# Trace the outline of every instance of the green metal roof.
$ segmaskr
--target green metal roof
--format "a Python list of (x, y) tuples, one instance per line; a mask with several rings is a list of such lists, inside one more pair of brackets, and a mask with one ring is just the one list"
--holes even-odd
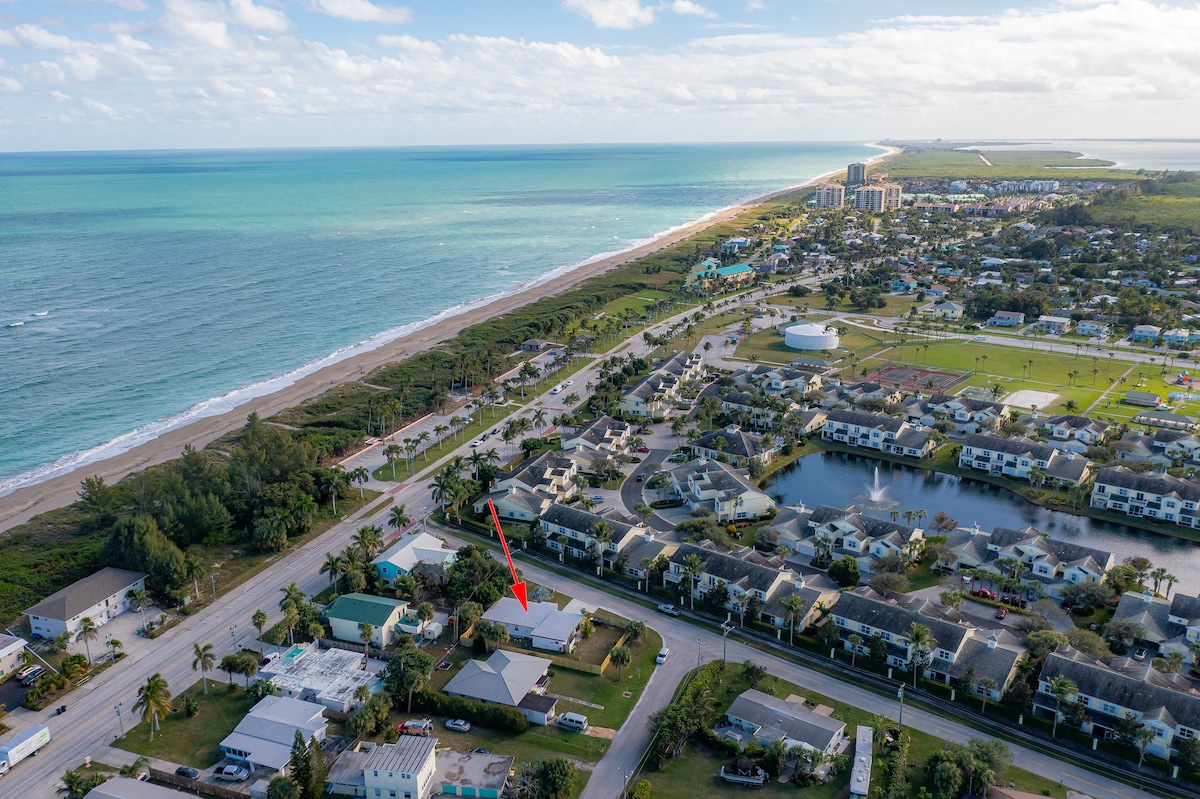
[(408, 602), (359, 593), (352, 593), (338, 597), (326, 610), (328, 617), (351, 621), (360, 624), (365, 622), (377, 627), (386, 625), (396, 608), (407, 608)]

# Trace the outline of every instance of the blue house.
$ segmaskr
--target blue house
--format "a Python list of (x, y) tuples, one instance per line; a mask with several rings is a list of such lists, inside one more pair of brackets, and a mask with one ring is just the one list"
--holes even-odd
[(914, 290), (917, 285), (915, 281), (903, 278), (897, 278), (892, 281), (891, 286), (893, 292), (906, 292)]

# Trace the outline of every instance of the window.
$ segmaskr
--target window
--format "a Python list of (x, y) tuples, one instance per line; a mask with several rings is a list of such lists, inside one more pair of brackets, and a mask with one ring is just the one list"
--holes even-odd
[(1116, 715), (1117, 711), (1117, 708), (1111, 704), (1105, 703), (1102, 708), (1102, 710), (1105, 714), (1112, 715)]

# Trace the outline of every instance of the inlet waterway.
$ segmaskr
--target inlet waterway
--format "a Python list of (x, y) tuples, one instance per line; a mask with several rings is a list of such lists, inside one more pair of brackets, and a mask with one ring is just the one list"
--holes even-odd
[[(1144, 556), (1178, 577), (1174, 589), (1195, 595), (1200, 589), (1200, 544), (1038, 506), (1005, 489), (987, 483), (905, 464), (898, 464), (856, 454), (821, 452), (805, 456), (776, 474), (769, 492), (789, 505), (803, 504), (809, 508), (822, 504), (840, 507), (856, 504), (868, 515), (888, 519), (891, 511), (925, 510), (928, 515), (917, 526), (928, 525), (931, 518), (941, 510), (958, 520), (961, 527), (977, 524), (985, 531), (997, 526), (1017, 528), (1029, 525), (1055, 538), (1114, 552), (1118, 563), (1133, 555)], [(878, 502), (871, 502), (876, 468), (883, 494)]]

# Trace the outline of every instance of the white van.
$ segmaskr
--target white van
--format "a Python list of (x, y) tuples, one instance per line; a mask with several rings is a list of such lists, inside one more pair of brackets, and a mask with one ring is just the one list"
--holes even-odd
[(660, 665), (665, 663), (669, 655), (670, 651), (668, 647), (663, 647), (657, 655), (656, 658), (656, 663)]
[(571, 712), (560, 714), (557, 721), (558, 725), (566, 729), (582, 732), (588, 727), (588, 718), (583, 715)]

